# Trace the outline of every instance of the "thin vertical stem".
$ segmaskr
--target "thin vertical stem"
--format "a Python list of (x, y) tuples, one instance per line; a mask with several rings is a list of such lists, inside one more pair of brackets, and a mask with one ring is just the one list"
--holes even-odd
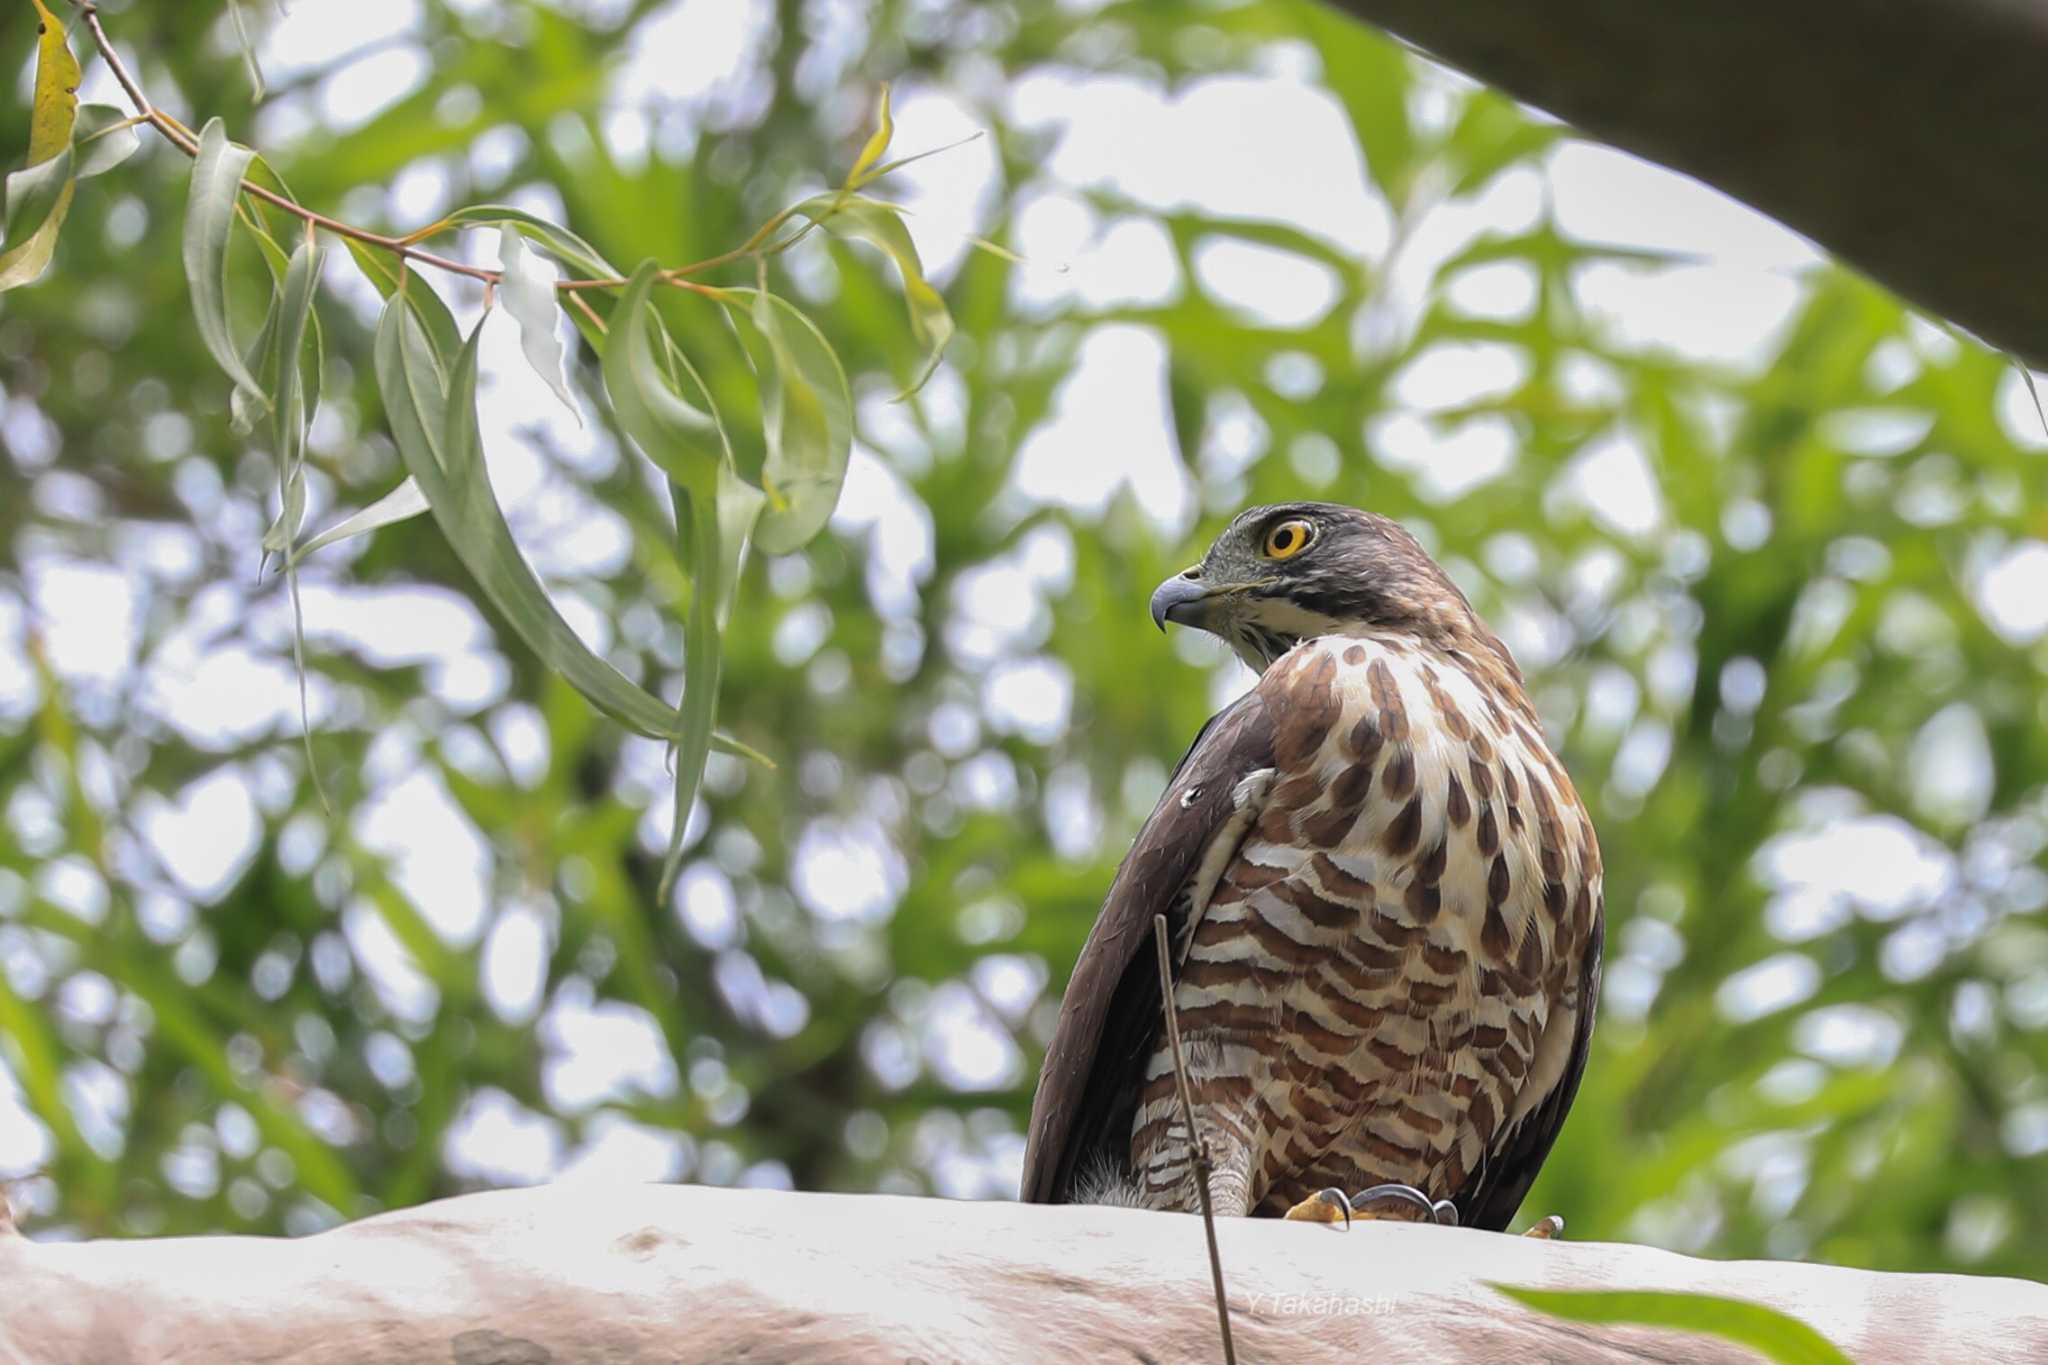
[(1209, 1187), (1210, 1163), (1206, 1143), (1195, 1125), (1191, 1089), (1184, 1059), (1176, 1011), (1173, 1001), (1174, 990), (1167, 919), (1164, 914), (1154, 914), (1154, 933), (1164, 1016), (1179, 1096), (1181, 1113), (1193, 1159), (1195, 1181), (1205, 1233), (1225, 1363), (1235, 1365), (1236, 1360), (1219, 1249)]

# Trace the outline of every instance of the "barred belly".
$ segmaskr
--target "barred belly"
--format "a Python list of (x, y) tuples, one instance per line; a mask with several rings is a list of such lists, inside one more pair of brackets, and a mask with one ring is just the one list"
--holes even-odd
[[(1518, 691), (1491, 686), (1487, 663), (1389, 638), (1334, 636), (1304, 642), (1275, 664), (1300, 702), (1282, 722), (1262, 807), (1228, 835), (1241, 840), (1211, 888), (1194, 887), (1175, 995), (1198, 1118), (1211, 1153), (1211, 1194), (1219, 1214), (1280, 1213), (1325, 1186), (1352, 1192), (1386, 1180), (1412, 1185), (1439, 1199), (1454, 1198), (1564, 1071), (1579, 999), (1575, 973), (1599, 900), (1599, 859), (1589, 822)], [(1150, 1058), (1131, 1134), (1136, 1203), (1188, 1210), (1196, 1203), (1169, 1052), (1163, 1042)]]

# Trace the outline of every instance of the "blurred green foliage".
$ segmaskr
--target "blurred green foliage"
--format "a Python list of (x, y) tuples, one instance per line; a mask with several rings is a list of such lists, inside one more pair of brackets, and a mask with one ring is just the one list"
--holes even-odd
[[(228, 432), (227, 389), (197, 341), (175, 242), (189, 163), (167, 146), (80, 187), (50, 275), (0, 308), (0, 1057), (49, 1139), (36, 1169), (0, 1171), (31, 1229), (74, 1234), (303, 1229), (506, 1177), (478, 1154), (509, 1132), (562, 1156), (609, 1132), (683, 1135), (668, 1175), (827, 1189), (1002, 1195), (1060, 988), (1122, 849), (1235, 665), (1146, 624), (1146, 594), (1243, 504), (1310, 495), (1369, 506), (1414, 526), (1513, 641), (1599, 828), (1608, 866), (1610, 982), (1584, 1090), (1526, 1212), (1564, 1212), (1575, 1236), (1903, 1269), (2037, 1273), (2048, 1247), (2038, 1163), (2048, 1145), (2045, 716), (2036, 630), (1995, 628), (1980, 604), (1984, 578), (2043, 531), (2043, 468), (1999, 423), (2008, 370), (1842, 270), (1814, 271), (1770, 363), (1752, 371), (1645, 349), (1584, 307), (1585, 272), (1666, 263), (1572, 239), (1550, 216), (1469, 243), (1416, 283), (1294, 225), (1143, 206), (1098, 187), (1069, 187), (1098, 217), (1159, 227), (1178, 279), (1162, 302), (1019, 304), (1027, 267), (971, 251), (941, 280), (959, 332), (928, 390), (892, 406), (923, 360), (874, 261), (818, 240), (787, 266), (854, 383), (859, 433), (896, 510), (747, 568), (728, 629), (720, 726), (775, 758), (774, 770), (714, 756), (678, 896), (656, 903), (667, 789), (658, 746), (623, 735), (503, 637), (480, 690), (320, 621), (344, 593), (417, 586), (484, 603), (425, 518), (325, 551), (304, 567), (316, 735), (334, 816), (308, 783), (293, 707), (231, 733), (197, 734), (168, 715), (163, 684), (222, 657), (289, 687), (290, 623), (276, 586), (251, 586), (276, 473)], [(1565, 132), (1308, 3), (1040, 5), (778, 2), (727, 95), (682, 113), (608, 104), (610, 75), (669, 6), (424, 3), (409, 42), (428, 64), (418, 87), (352, 128), (318, 118), (317, 71), (276, 79), (259, 118), (225, 8), (104, 3), (108, 23), (164, 106), (255, 140), (303, 202), (401, 231), (387, 187), (439, 183), (444, 206), (542, 189), (610, 260), (707, 258), (854, 160), (879, 81), (951, 95), (990, 133), (996, 171), (979, 230), (1000, 243), (1046, 180), (1047, 135), (1006, 121), (1005, 88), (1047, 69), (1177, 88), (1288, 56), (1333, 93), (1397, 234), (1540, 160)], [(1016, 459), (1103, 324), (1142, 327), (1167, 348), (1171, 424), (1201, 515), (1184, 539), (1123, 495), (1079, 512), (1019, 494)], [(667, 504), (630, 459), (533, 440), (554, 535), (584, 521), (620, 529), (620, 549), (568, 571), (529, 541), (544, 575), (627, 675), (673, 697), (682, 658)], [(317, 516), (368, 503), (399, 479), (371, 380), (369, 314), (327, 304), (326, 411), (307, 456)], [(398, 782), (425, 777), (482, 837), (483, 922), (453, 929), (362, 818)], [(1266, 322), (1205, 290), (1197, 256), (1217, 240), (1249, 243), (1326, 267), (1337, 298), (1304, 326)], [(223, 886), (182, 884), (165, 854), (166, 813), (223, 774), (254, 799), (249, 845)], [(55, 574), (117, 574), (131, 611), (123, 666), (97, 678), (67, 667), (41, 603)], [(560, 1082), (572, 1018), (647, 1027), (659, 1054), (597, 1098)], [(1513, 381), (1447, 410), (1405, 412), (1395, 388), (1449, 345), (1511, 352)], [(1393, 417), (1438, 431), (1505, 431), (1513, 455), (1474, 480), (1392, 458), (1379, 436)], [(752, 381), (710, 307), (667, 311), (719, 400), (744, 409)], [(1657, 516), (1621, 525), (1581, 494), (1618, 444), (1653, 473)], [(1461, 276), (1504, 266), (1528, 285), (1525, 309), (1475, 311), (1458, 303)], [(643, 156), (609, 149), (619, 114), (651, 114), (662, 132)], [(1066, 683), (1070, 704), (1024, 721), (1006, 695)], [(1840, 886), (1797, 884), (1787, 849), (1840, 864)], [(26, 72), (33, 17), (17, 9), (0, 30)], [(26, 145), (26, 102), (0, 113), (0, 146)], [(521, 991), (502, 985), (524, 942), (541, 975)], [(584, 1061), (632, 1033), (589, 1028)], [(572, 382), (599, 391), (587, 349)]]

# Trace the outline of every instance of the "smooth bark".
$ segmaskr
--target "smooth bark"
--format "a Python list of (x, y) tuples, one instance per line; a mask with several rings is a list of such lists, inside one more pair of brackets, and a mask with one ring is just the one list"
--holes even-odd
[[(509, 1365), (573, 1362), (887, 1361), (1220, 1360), (1202, 1229), (1192, 1216), (1109, 1209), (717, 1189), (572, 1185), (462, 1196), (295, 1240), (226, 1237), (40, 1244), (0, 1229), (0, 1363), (119, 1365), (161, 1361)], [(1386, 1365), (1465, 1360), (1732, 1362), (1756, 1357), (1699, 1337), (1665, 1331), (1573, 1326), (1518, 1307), (1488, 1285), (1686, 1289), (1753, 1299), (1801, 1317), (1865, 1365), (1953, 1360), (1977, 1365), (2048, 1358), (2048, 1288), (2010, 1280), (1879, 1273), (1793, 1263), (1711, 1262), (1628, 1245), (1543, 1242), (1467, 1230), (1363, 1222), (1353, 1228), (1227, 1219), (1219, 1228), (1239, 1359)]]
[(2048, 5), (2036, 0), (1798, 0), (1769, 4), (1698, 0), (1333, 0), (1339, 7), (1403, 38), (1450, 64), (1621, 148), (1685, 171), (1776, 217), (1910, 300), (2038, 366), (2048, 364), (2048, 291), (2042, 244), (2048, 204)]

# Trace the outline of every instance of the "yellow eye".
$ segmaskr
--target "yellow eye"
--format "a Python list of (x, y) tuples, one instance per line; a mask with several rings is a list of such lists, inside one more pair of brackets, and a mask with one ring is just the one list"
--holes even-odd
[(1308, 546), (1315, 533), (1310, 522), (1300, 519), (1291, 519), (1277, 524), (1268, 531), (1263, 546), (1263, 553), (1268, 559), (1283, 560), (1292, 557)]

